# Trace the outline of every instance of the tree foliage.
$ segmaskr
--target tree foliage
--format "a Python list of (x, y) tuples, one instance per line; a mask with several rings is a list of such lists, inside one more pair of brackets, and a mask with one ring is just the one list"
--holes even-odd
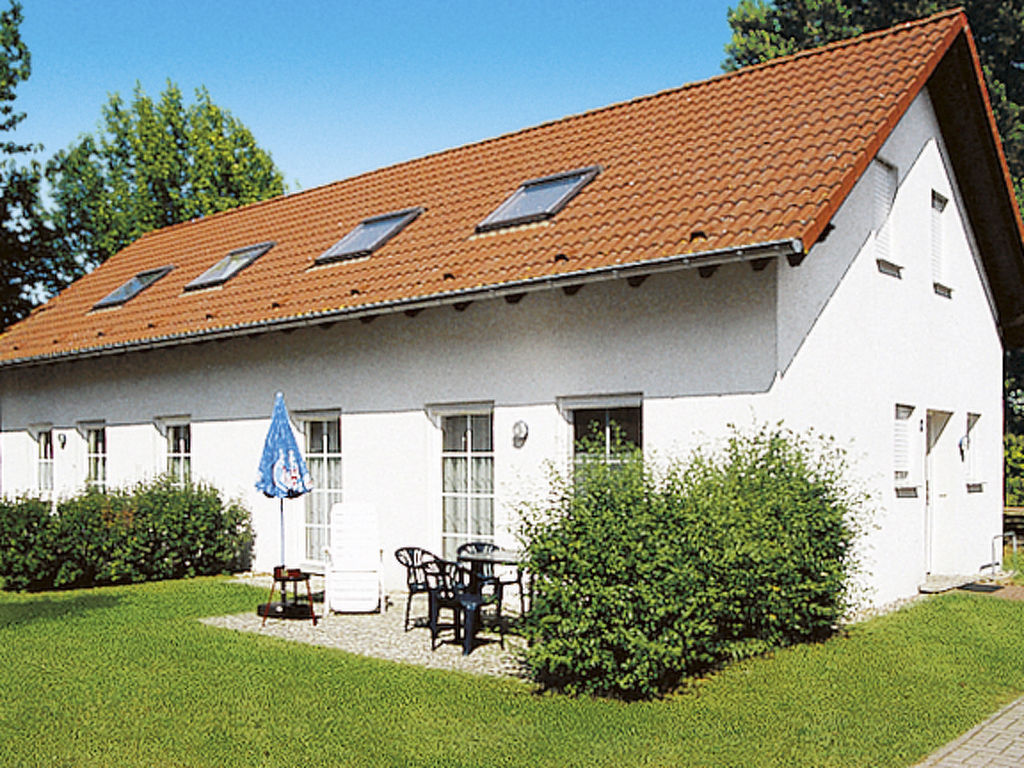
[(46, 167), (54, 202), (53, 221), (59, 233), (63, 250), (77, 258), (84, 270), (96, 265), (150, 230), (268, 198), (284, 193), (283, 177), (267, 152), (258, 146), (250, 130), (226, 110), (214, 104), (206, 88), (196, 89), (194, 103), (185, 104), (179, 87), (171, 82), (155, 102), (137, 84), (130, 104), (114, 93), (102, 110), (102, 120), (95, 134), (84, 134), (75, 144), (57, 154)]
[(33, 291), (52, 289), (64, 269), (51, 251), (52, 234), (45, 224), (39, 193), (42, 170), (34, 159), (20, 165), (18, 158), (32, 155), (39, 147), (15, 140), (13, 133), (26, 115), (15, 108), (16, 87), (32, 73), (30, 52), (20, 36), (20, 27), (23, 17), (21, 4), (13, 2), (8, 8), (0, 13), (0, 329), (27, 314), (32, 305)]
[(919, 18), (954, 7), (965, 8), (977, 46), (995, 116), (1020, 204), (1024, 202), (1024, 42), (1024, 3), (1014, 0), (740, 0), (737, 6), (729, 10), (728, 19), (734, 35), (727, 45), (723, 70), (732, 70), (863, 33), (889, 27), (904, 21)]

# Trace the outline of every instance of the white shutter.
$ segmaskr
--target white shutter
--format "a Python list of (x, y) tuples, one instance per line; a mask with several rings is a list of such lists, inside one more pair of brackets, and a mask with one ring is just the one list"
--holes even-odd
[(913, 406), (898, 404), (895, 407), (895, 418), (893, 424), (893, 439), (894, 451), (893, 456), (894, 478), (896, 487), (911, 487), (919, 484), (916, 475), (916, 443), (914, 427), (915, 421), (912, 417), (914, 410)]
[(325, 602), (327, 610), (342, 612), (371, 612), (379, 610), (381, 603), (381, 556), (377, 513), (374, 505), (351, 502), (337, 502), (331, 508), (331, 540), (326, 571)]
[(976, 441), (977, 435), (976, 426), (981, 415), (974, 413), (967, 413), (966, 430), (962, 445), (962, 456), (964, 464), (965, 478), (967, 484), (974, 485), (981, 483), (979, 476), (978, 463), (979, 448)]
[(942, 214), (947, 204), (946, 198), (932, 190), (930, 229), (931, 251), (931, 267), (933, 283), (939, 286), (946, 286), (943, 234), (943, 218)]
[(874, 194), (873, 205), (875, 237), (876, 257), (887, 261), (893, 261), (893, 250), (891, 216), (891, 212), (897, 189), (898, 176), (896, 167), (876, 157), (872, 164)]

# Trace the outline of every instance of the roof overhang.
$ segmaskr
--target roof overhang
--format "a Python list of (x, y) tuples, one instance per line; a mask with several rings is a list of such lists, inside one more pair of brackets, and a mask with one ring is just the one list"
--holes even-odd
[(615, 266), (585, 269), (430, 295), (304, 314), (296, 317), (276, 319), (114, 344), (64, 352), (0, 361), (0, 370), (39, 366), (193, 344), (253, 336), (273, 332), (328, 325), (340, 321), (360, 319), (366, 320), (380, 315), (416, 311), (432, 307), (460, 304), (477, 300), (519, 296), (528, 293), (559, 288), (570, 288), (603, 281), (644, 277), (654, 274), (691, 269), (708, 269), (735, 262), (762, 262), (784, 256), (794, 267), (802, 261), (806, 249), (799, 239), (785, 239), (738, 248), (679, 254)]
[(937, 65), (928, 83), (930, 96), (935, 110), (995, 303), (1004, 347), (1024, 347), (1024, 230), (998, 133), (994, 121), (978, 57), (969, 31), (964, 27)]

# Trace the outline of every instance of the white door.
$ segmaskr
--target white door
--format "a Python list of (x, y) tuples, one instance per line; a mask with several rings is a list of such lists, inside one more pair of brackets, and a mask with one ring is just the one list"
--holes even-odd
[(933, 567), (934, 540), (936, 521), (945, 510), (948, 497), (948, 477), (939, 471), (939, 458), (935, 449), (944, 430), (952, 414), (948, 412), (928, 410), (926, 417), (925, 462), (925, 508), (924, 531), (924, 561), (926, 574), (932, 573)]

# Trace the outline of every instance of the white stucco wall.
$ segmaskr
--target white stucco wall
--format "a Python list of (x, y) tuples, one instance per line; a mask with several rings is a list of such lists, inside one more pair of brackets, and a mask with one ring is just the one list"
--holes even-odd
[[(721, 436), (727, 425), (782, 419), (798, 430), (811, 426), (849, 445), (860, 479), (875, 498), (880, 528), (870, 539), (868, 586), (874, 603), (914, 592), (927, 570), (974, 572), (986, 560), (1001, 506), (1001, 347), (926, 95), (912, 107), (881, 154), (898, 168), (901, 182), (893, 210), (896, 248), (903, 271), (900, 280), (880, 273), (875, 264), (869, 187), (860, 182), (833, 222), (835, 229), (797, 268), (780, 261), (757, 273), (745, 264), (724, 265), (708, 280), (691, 271), (652, 276), (636, 289), (619, 280), (590, 284), (571, 297), (558, 290), (530, 294), (514, 305), (499, 299), (475, 302), (461, 313), (447, 306), (360, 322), (5, 372), (0, 377), (2, 487), (5, 494), (33, 488), (36, 474), (35, 428), (53, 425), (58, 492), (70, 492), (86, 477), (82, 422), (103, 422), (107, 427), (110, 483), (125, 483), (162, 470), (166, 459), (161, 420), (171, 417), (191, 422), (193, 472), (251, 508), (257, 532), (256, 568), (269, 569), (278, 561), (278, 504), (256, 493), (253, 484), (275, 391), (282, 390), (292, 412), (341, 412), (344, 498), (373, 503), (379, 512), (386, 587), (401, 587), (404, 575), (390, 553), (409, 544), (441, 549), (441, 442), (435, 410), (459, 404), (487, 404), (493, 411), (497, 536), (511, 544), (511, 509), (518, 500), (543, 489), (544, 462), (568, 457), (572, 433), (558, 402), (587, 396), (635, 394), (642, 396), (644, 449), (656, 455), (680, 455), (696, 444)], [(924, 496), (896, 500), (893, 485), (893, 415), (896, 402), (953, 414), (936, 446), (930, 565), (924, 561)], [(925, 242), (932, 188), (947, 197), (950, 299), (932, 291)], [(979, 414), (982, 492), (967, 494), (956, 449), (967, 412)], [(286, 501), (288, 562), (303, 562), (303, 501)], [(513, 446), (512, 424), (526, 421), (530, 435), (522, 447)]]
[[(645, 443), (685, 447), (697, 431), (718, 432), (751, 393), (765, 392), (774, 380), (775, 273), (732, 264), (705, 280), (694, 271), (652, 277), (637, 289), (617, 280), (590, 285), (570, 297), (559, 290), (528, 295), (515, 305), (499, 299), (477, 302), (461, 313), (443, 306), (409, 317), (403, 314), (300, 331), (7, 372), (3, 376), (3, 489), (9, 493), (33, 487), (36, 447), (29, 425), (49, 424), (74, 436), (55, 456), (64, 493), (81, 484), (85, 476), (85, 441), (76, 429), (83, 420), (107, 425), (109, 479), (113, 485), (162, 470), (166, 459), (161, 419), (186, 417), (192, 425), (193, 475), (211, 482), (252, 509), (258, 534), (256, 566), (266, 570), (278, 561), (278, 504), (255, 492), (253, 483), (275, 391), (284, 391), (290, 411), (341, 411), (344, 495), (347, 500), (371, 501), (379, 511), (388, 586), (399, 586), (403, 577), (389, 553), (409, 543), (439, 549), (441, 532), (440, 481), (440, 432), (430, 407), (484, 402), (493, 405), (497, 530), (511, 544), (510, 506), (530, 488), (541, 487), (544, 461), (569, 455), (570, 432), (557, 403), (559, 398), (639, 392), (645, 401)], [(286, 502), (289, 561), (302, 561), (302, 501)], [(513, 447), (511, 426), (519, 419), (529, 424), (530, 435), (523, 447)]]
[[(893, 241), (890, 259), (902, 267), (899, 279), (878, 271), (872, 222), (870, 178), (863, 177), (834, 221), (835, 231), (811, 253), (799, 269), (779, 273), (781, 379), (774, 391), (778, 412), (796, 427), (809, 426), (851, 442), (851, 451), (873, 497), (880, 529), (868, 548), (869, 585), (875, 603), (912, 593), (928, 574), (973, 574), (992, 559), (992, 537), (1001, 533), (1002, 487), (1002, 350), (991, 305), (931, 106), (926, 93), (917, 99), (878, 155), (897, 168), (900, 182), (891, 215)], [(924, 427), (929, 411), (952, 414), (931, 453), (930, 489), (921, 474), (917, 497), (895, 497), (893, 424), (896, 403), (914, 406), (911, 447), (924, 465)], [(950, 297), (938, 295), (933, 287), (929, 233), (932, 189), (951, 200), (943, 213), (943, 237)], [(980, 414), (975, 441), (981, 490), (969, 493), (957, 443), (965, 435), (967, 413)], [(847, 241), (857, 245), (852, 260), (840, 252)], [(926, 515), (926, 492), (930, 492), (934, 510)], [(806, 311), (809, 307), (824, 306), (818, 316)], [(833, 279), (839, 269), (846, 272), (840, 283)], [(800, 348), (790, 363), (789, 354), (798, 343)]]

